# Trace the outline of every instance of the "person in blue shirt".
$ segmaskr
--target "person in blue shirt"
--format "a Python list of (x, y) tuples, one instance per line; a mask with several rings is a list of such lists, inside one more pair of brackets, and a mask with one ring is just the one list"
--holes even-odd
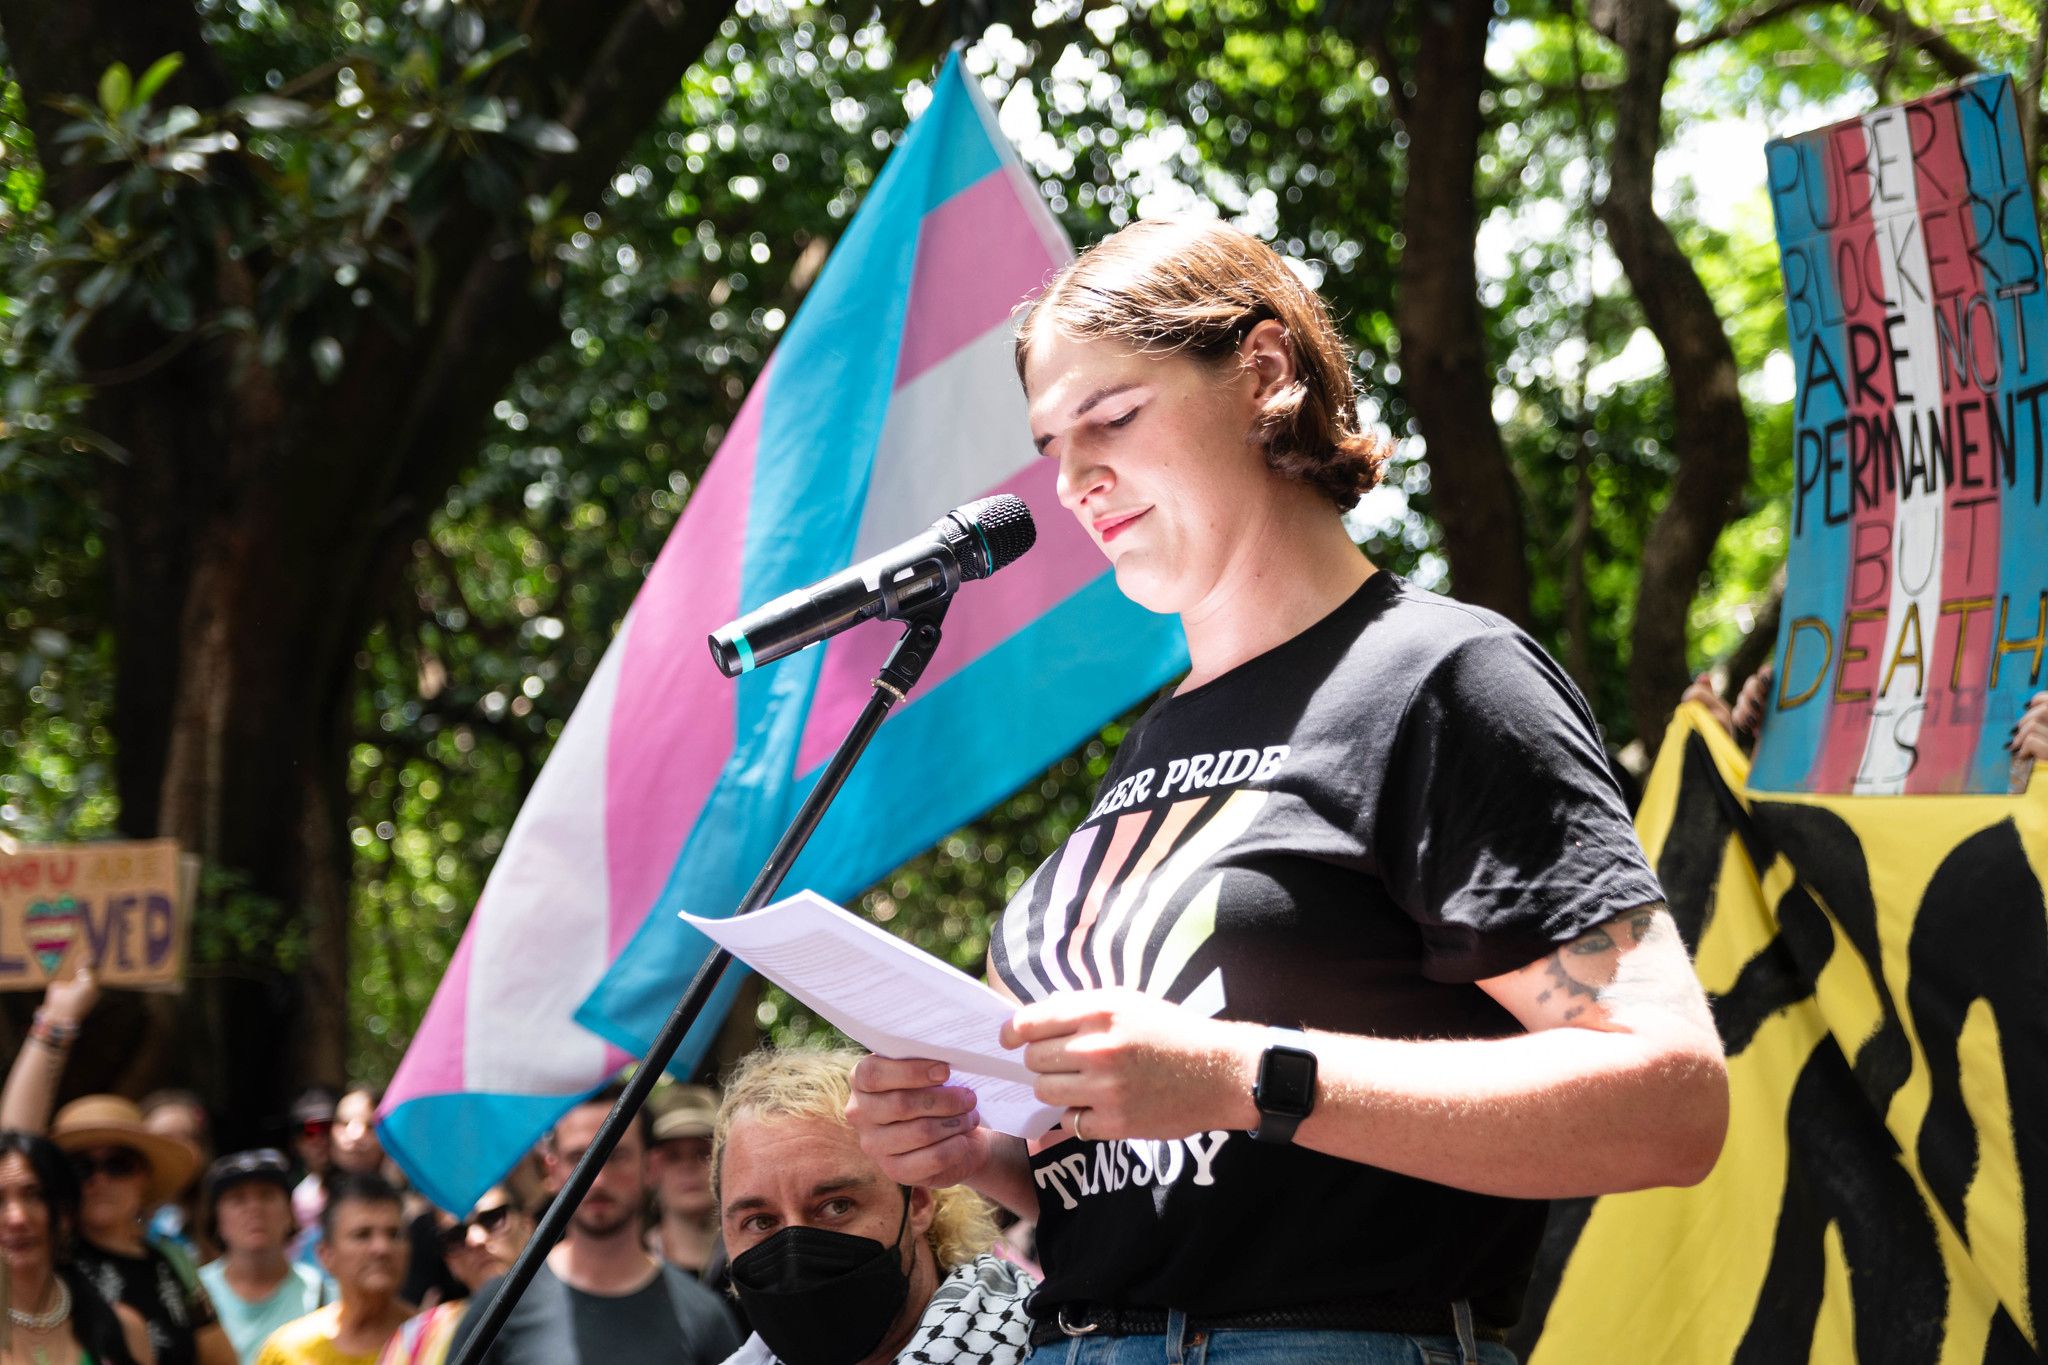
[(206, 1218), (226, 1252), (198, 1272), (241, 1364), (249, 1365), (272, 1330), (325, 1306), (335, 1295), (322, 1271), (288, 1259), (287, 1248), (296, 1228), (291, 1199), (293, 1186), (290, 1162), (281, 1151), (267, 1148), (237, 1153), (216, 1161), (207, 1173), (205, 1185)]

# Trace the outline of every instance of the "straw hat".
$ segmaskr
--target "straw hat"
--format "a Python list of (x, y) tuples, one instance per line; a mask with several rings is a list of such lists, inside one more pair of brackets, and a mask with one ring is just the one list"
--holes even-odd
[(148, 1201), (151, 1206), (170, 1200), (189, 1183), (200, 1165), (199, 1153), (183, 1140), (153, 1133), (144, 1126), (139, 1108), (133, 1101), (114, 1094), (87, 1095), (64, 1106), (55, 1116), (49, 1135), (54, 1144), (69, 1154), (101, 1147), (124, 1147), (136, 1151), (148, 1163), (153, 1185)]

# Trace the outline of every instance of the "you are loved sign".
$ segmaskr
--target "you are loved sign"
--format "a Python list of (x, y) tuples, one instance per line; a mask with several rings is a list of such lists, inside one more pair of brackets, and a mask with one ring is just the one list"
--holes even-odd
[(177, 986), (184, 974), (191, 895), (177, 843), (170, 839), (29, 847), (0, 854), (0, 990), (41, 990), (50, 979), (90, 966), (105, 986), (160, 989)]

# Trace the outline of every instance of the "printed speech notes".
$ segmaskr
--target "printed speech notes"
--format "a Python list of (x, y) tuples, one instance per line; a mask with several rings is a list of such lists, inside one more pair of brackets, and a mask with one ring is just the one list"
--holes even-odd
[(953, 1069), (949, 1084), (970, 1087), (977, 1095), (982, 1121), (995, 1130), (1030, 1140), (1059, 1123), (1064, 1111), (1038, 1101), (1020, 1049), (1004, 1050), (997, 1035), (1017, 1006), (980, 982), (807, 890), (739, 918), (704, 918), (684, 913), (682, 918), (878, 1056), (943, 1060)]

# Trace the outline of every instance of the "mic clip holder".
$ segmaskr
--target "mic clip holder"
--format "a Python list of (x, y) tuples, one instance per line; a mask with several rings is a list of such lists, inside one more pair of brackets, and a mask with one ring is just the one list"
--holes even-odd
[(913, 610), (904, 618), (908, 626), (871, 685), (892, 695), (900, 703), (920, 679), (936, 651), (942, 637), (941, 624), (951, 602), (949, 595), (923, 608)]

